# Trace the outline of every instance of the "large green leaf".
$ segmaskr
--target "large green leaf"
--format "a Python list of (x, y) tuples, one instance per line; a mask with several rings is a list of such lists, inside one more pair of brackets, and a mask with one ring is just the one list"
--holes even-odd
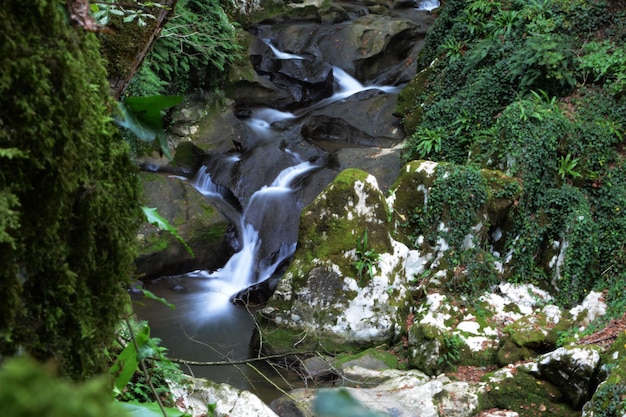
[[(120, 402), (120, 404), (127, 412), (131, 417), (164, 417), (164, 416), (158, 403), (154, 402), (142, 403), (135, 401), (130, 402)], [(176, 409), (165, 407), (164, 409), (168, 417), (189, 417), (191, 416)]]
[(343, 388), (338, 390), (319, 390), (314, 403), (315, 414), (320, 417), (389, 417), (388, 415), (370, 409), (366, 407), (353, 397)]
[(135, 373), (139, 368), (139, 355), (137, 349), (138, 346), (140, 350), (149, 342), (149, 327), (145, 326), (139, 333), (135, 335), (136, 347), (134, 343), (129, 343), (119, 355), (110, 369), (110, 373), (114, 379), (114, 394), (117, 395), (123, 391)]
[(142, 206), (142, 209), (149, 223), (154, 224), (161, 229), (169, 232), (177, 238), (181, 242), (192, 257), (196, 257), (193, 251), (184, 240), (177, 232), (177, 231), (174, 227), (170, 225), (168, 221), (160, 215), (158, 213), (156, 208), (150, 208), (146, 206)]
[(128, 97), (123, 101), (118, 103), (119, 114), (115, 121), (120, 126), (129, 129), (137, 138), (143, 141), (150, 142), (157, 140), (164, 154), (170, 159), (173, 157), (169, 151), (162, 121), (163, 111), (168, 108), (175, 106), (182, 101), (182, 97), (178, 96), (159, 96), (139, 97)]

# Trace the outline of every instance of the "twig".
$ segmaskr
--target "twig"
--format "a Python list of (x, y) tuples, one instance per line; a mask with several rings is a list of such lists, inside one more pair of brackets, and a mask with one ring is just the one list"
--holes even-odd
[(199, 366), (218, 366), (225, 365), (248, 364), (255, 362), (288, 357), (288, 356), (299, 355), (306, 355), (313, 354), (317, 353), (312, 351), (310, 352), (305, 352), (289, 353), (281, 354), (259, 357), (237, 360), (213, 361), (195, 361), (183, 359), (175, 358), (168, 358), (171, 362), (184, 364), (188, 365)]

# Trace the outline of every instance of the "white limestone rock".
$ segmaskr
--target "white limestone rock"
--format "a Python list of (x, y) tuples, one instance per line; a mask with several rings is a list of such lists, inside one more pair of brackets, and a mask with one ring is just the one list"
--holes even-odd
[(255, 395), (247, 391), (237, 389), (227, 384), (219, 384), (203, 379), (190, 377), (186, 377), (181, 384), (171, 384), (171, 391), (176, 401), (177, 407), (182, 411), (192, 415), (192, 417), (199, 417), (208, 415), (208, 404), (215, 404), (214, 417), (228, 417), (232, 416), (243, 417), (279, 417)]

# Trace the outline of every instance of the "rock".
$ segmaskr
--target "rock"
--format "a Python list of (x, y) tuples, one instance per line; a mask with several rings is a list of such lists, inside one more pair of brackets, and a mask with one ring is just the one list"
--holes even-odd
[(357, 367), (363, 369), (379, 370), (388, 369), (396, 369), (399, 364), (397, 356), (389, 352), (382, 351), (372, 348), (371, 348), (354, 355), (338, 355), (334, 361), (336, 367), (340, 370), (344, 370), (351, 367)]
[(598, 318), (606, 314), (607, 306), (602, 293), (594, 291), (591, 291), (583, 300), (581, 304), (574, 307), (569, 311), (572, 317), (573, 317), (585, 327)]
[[(403, 264), (408, 252), (405, 246), (393, 241), (386, 230), (387, 209), (384, 197), (378, 188), (375, 178), (362, 171), (350, 169), (341, 173), (314, 202), (303, 210), (295, 258), (260, 317), (268, 330), (263, 334), (264, 347), (273, 350), (292, 350), (294, 341), (298, 341), (298, 350), (320, 346), (328, 351), (349, 352), (356, 346), (361, 347), (390, 342), (399, 330), (395, 324), (396, 316), (406, 303), (405, 279)], [(355, 267), (357, 261), (368, 263), (360, 269)], [(365, 258), (365, 253), (376, 254), (377, 257)], [(291, 339), (301, 332), (301, 337)]]
[(146, 222), (141, 227), (138, 236), (140, 247), (140, 254), (136, 261), (137, 271), (144, 280), (166, 275), (175, 275), (198, 269), (215, 269), (222, 266), (232, 252), (224, 239), (224, 234), (228, 224), (224, 217), (187, 181), (157, 173), (140, 173), (144, 189), (144, 205), (158, 208), (158, 213), (177, 229), (177, 232), (194, 251), (194, 258), (172, 234)]
[(319, 356), (314, 356), (302, 360), (301, 365), (302, 372), (304, 377), (316, 381), (333, 379), (337, 377), (338, 371), (332, 364), (332, 358), (323, 358)]
[[(434, 378), (430, 378), (416, 370), (405, 371), (391, 370), (377, 371), (354, 367), (349, 369), (356, 384), (365, 381), (381, 381), (377, 386), (370, 388), (349, 388), (333, 389), (333, 391), (343, 390), (360, 403), (372, 410), (396, 417), (438, 417), (442, 415), (458, 417), (472, 417), (479, 409), (479, 399), (484, 391), (484, 385), (453, 382), (444, 375)], [(319, 391), (299, 389), (289, 392), (292, 403), (298, 404), (298, 408), (302, 414), (287, 414), (297, 416), (311, 416), (310, 411)], [(441, 410), (445, 410), (452, 414), (440, 414)], [(324, 388), (325, 392), (331, 391)]]
[(208, 405), (214, 405), (215, 409), (211, 415), (218, 417), (236, 416), (241, 417), (279, 417), (257, 397), (250, 392), (237, 389), (227, 384), (218, 384), (207, 380), (190, 377), (185, 377), (181, 383), (171, 384), (171, 391), (178, 409), (195, 417), (205, 416), (209, 414)]
[(536, 378), (529, 373), (536, 369), (536, 364), (511, 365), (486, 375), (482, 380), (487, 383), (486, 394), (481, 399), (482, 408), (497, 408), (514, 411), (521, 416), (546, 415), (546, 416), (575, 417), (580, 413), (566, 403), (562, 393), (558, 387), (548, 382)]
[(576, 408), (580, 408), (592, 396), (592, 383), (600, 362), (600, 358), (599, 347), (590, 346), (572, 347), (562, 347), (539, 357), (537, 361), (539, 374), (544, 379), (559, 387), (569, 400)]

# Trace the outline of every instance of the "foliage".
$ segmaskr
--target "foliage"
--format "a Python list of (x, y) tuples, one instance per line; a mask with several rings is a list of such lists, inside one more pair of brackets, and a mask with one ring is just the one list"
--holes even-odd
[(79, 384), (55, 376), (55, 367), (53, 363), (43, 365), (30, 358), (24, 357), (18, 357), (7, 360), (0, 369), (0, 415), (15, 417), (108, 417), (115, 416), (122, 417), (128, 415), (119, 404), (112, 401), (110, 394), (110, 389), (107, 379), (102, 377)]
[(626, 384), (622, 382), (620, 383), (605, 383), (600, 384), (589, 404), (584, 407), (593, 410), (593, 416), (604, 417), (614, 417), (623, 416), (626, 412)]
[(229, 20), (218, 1), (200, 0), (179, 0), (174, 16), (166, 25), (129, 86), (128, 94), (138, 96), (149, 96), (163, 94), (183, 94), (195, 88), (214, 88), (220, 84), (226, 72), (226, 68), (237, 59), (240, 48), (235, 40), (236, 28)]
[(146, 19), (155, 19), (154, 15), (148, 12), (152, 7), (161, 8), (167, 7), (165, 5), (155, 2), (144, 2), (134, 1), (123, 5), (114, 0), (104, 0), (90, 4), (90, 10), (98, 24), (105, 26), (109, 23), (111, 16), (122, 16), (125, 23), (134, 22), (141, 27), (146, 26)]
[(150, 337), (150, 329), (146, 322), (127, 322), (127, 328), (128, 332), (125, 338), (125, 346), (116, 359), (110, 370), (111, 375), (114, 381), (114, 393), (117, 399), (124, 402), (136, 402), (143, 403), (156, 402), (158, 399), (173, 407), (173, 399), (169, 390), (167, 381), (175, 381), (180, 380), (181, 371), (178, 366), (169, 360), (166, 347), (160, 346), (161, 339)]
[(151, 96), (149, 97), (128, 97), (124, 100), (117, 103), (119, 112), (116, 121), (118, 125), (129, 130), (139, 139), (145, 142), (150, 142), (157, 141), (160, 147), (161, 152), (166, 155), (171, 161), (173, 158), (169, 150), (162, 120), (164, 110), (174, 106), (182, 101), (182, 97), (176, 96)]
[(580, 58), (580, 66), (584, 72), (584, 80), (593, 75), (592, 82), (597, 83), (602, 82), (609, 91), (615, 94), (626, 92), (626, 46), (622, 45), (618, 46), (608, 39), (601, 42), (593, 41), (586, 44), (583, 49), (583, 54)]
[(443, 344), (438, 361), (438, 365), (444, 365), (447, 367), (454, 367), (456, 363), (460, 360), (460, 355), (463, 344), (463, 339), (457, 334), (443, 333)]
[(320, 389), (317, 393), (314, 404), (315, 415), (321, 417), (383, 417), (383, 414), (368, 408), (352, 397), (346, 389), (331, 390), (325, 389)]
[(34, 7), (25, 8), (17, 2), (6, 3), (0, 12), (2, 22), (0, 52), (0, 142), (2, 169), (0, 176), (1, 235), (0, 250), (0, 297), (3, 301), (0, 311), (0, 355), (7, 356), (23, 351), (42, 361), (53, 357), (58, 361), (60, 374), (81, 380), (108, 367), (104, 349), (111, 344), (116, 326), (129, 300), (126, 288), (130, 281), (136, 250), (135, 234), (141, 220), (136, 168), (130, 161), (127, 145), (122, 141), (110, 117), (111, 102), (106, 74), (99, 53), (99, 43), (94, 34), (85, 32), (82, 27), (73, 27), (58, 1), (41, 1)]
[[(626, 268), (623, 241), (626, 225), (623, 214), (626, 196), (623, 143), (626, 123), (626, 103), (624, 97), (624, 4), (597, 0), (572, 1), (472, 0), (445, 2), (438, 21), (432, 28), (420, 57), (418, 69), (430, 68), (420, 74), (420, 84), (426, 87), (415, 91), (413, 107), (404, 102), (404, 109), (419, 108), (421, 124), (411, 131), (403, 157), (405, 161), (427, 157), (436, 161), (502, 171), (518, 181), (522, 191), (501, 224), (489, 226), (505, 230), (496, 250), (506, 254), (500, 279), (536, 283), (557, 293), (557, 300), (564, 305), (575, 303), (591, 289), (611, 289), (614, 315), (620, 308), (618, 288)], [(466, 292), (474, 286), (466, 259), (481, 257), (488, 263), (495, 261), (488, 247), (465, 249), (466, 255), (458, 253), (460, 232), (453, 238), (433, 229), (441, 220), (430, 194), (428, 208), (418, 204), (406, 221), (415, 229), (413, 237), (424, 235), (432, 247), (440, 237), (453, 247), (447, 254), (448, 289)], [(482, 277), (488, 277), (479, 286), (494, 280), (495, 270), (477, 268)], [(453, 201), (454, 212), (469, 210), (462, 201)]]
[(357, 272), (358, 281), (360, 285), (363, 285), (366, 271), (369, 278), (373, 277), (373, 269), (380, 259), (380, 255), (374, 250), (369, 248), (367, 229), (365, 230), (362, 237), (357, 241), (356, 252), (357, 260), (352, 263)]

